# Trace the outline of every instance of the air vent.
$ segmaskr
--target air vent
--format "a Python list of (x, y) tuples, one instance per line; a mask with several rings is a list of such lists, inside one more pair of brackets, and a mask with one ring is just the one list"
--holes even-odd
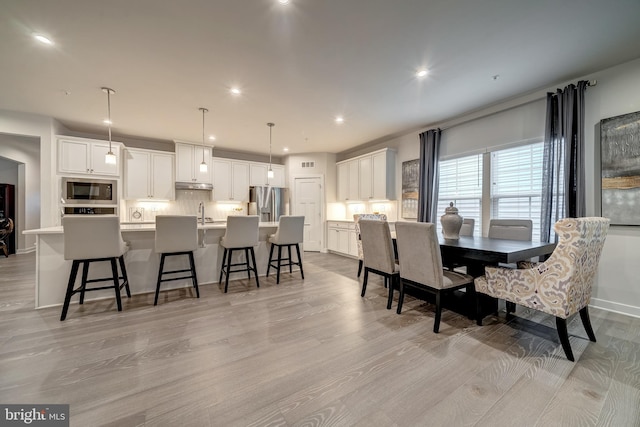
[(315, 162), (311, 161), (313, 162), (301, 162), (301, 167), (304, 168), (314, 168), (315, 166)]

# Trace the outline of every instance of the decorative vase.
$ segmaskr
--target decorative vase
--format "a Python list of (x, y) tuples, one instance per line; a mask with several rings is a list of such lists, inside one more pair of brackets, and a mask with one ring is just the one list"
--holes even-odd
[(458, 213), (458, 209), (454, 206), (452, 201), (449, 206), (445, 210), (445, 214), (440, 217), (441, 222), (443, 231), (443, 237), (448, 240), (459, 240), (459, 234), (463, 223), (463, 219)]

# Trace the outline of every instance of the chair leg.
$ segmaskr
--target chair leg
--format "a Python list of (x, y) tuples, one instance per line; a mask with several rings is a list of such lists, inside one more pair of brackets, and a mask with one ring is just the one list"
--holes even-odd
[(219, 281), (218, 283), (221, 283), (224, 271), (227, 254), (227, 248), (224, 248), (224, 251), (221, 264), (220, 270)]
[(244, 249), (245, 257), (245, 267), (247, 271), (248, 279), (249, 280), (250, 280), (251, 274), (250, 263), (249, 252), (248, 248), (246, 248)]
[(123, 284), (125, 287), (126, 293), (128, 298), (131, 298), (130, 286), (129, 285), (128, 276), (124, 260), (124, 255), (119, 256), (119, 262), (121, 270), (123, 280)]
[(116, 258), (114, 257), (110, 259), (113, 278), (114, 284), (114, 291), (115, 289), (117, 307), (118, 311), (122, 311), (122, 305), (120, 291), (120, 284), (118, 271)]
[(592, 328), (588, 311), (588, 306), (586, 306), (580, 310), (580, 316), (584, 327), (591, 342), (596, 342), (596, 338), (594, 332)]
[(362, 270), (363, 266), (363, 260), (361, 259), (359, 259), (358, 264), (358, 270), (357, 277), (360, 277), (361, 275)]
[(161, 279), (164, 265), (165, 257), (165, 253), (161, 254), (161, 258), (159, 268), (156, 288), (154, 302), (154, 306), (156, 306), (158, 301), (160, 287), (161, 285)]
[(567, 359), (573, 362), (574, 358), (570, 344), (567, 329), (567, 324), (566, 320), (556, 316), (556, 324), (559, 337), (564, 351), (566, 355)]
[(196, 271), (193, 252), (189, 252), (188, 254), (189, 258), (190, 266), (192, 277), (192, 282), (195, 289), (197, 298), (200, 298)]
[(62, 311), (60, 321), (64, 321), (66, 317), (70, 302), (70, 300), (73, 294), (73, 289), (77, 275), (78, 270), (80, 261), (73, 260), (72, 266), (70, 274), (64, 302)]
[(364, 272), (364, 277), (362, 289), (361, 293), (361, 297), (364, 297), (365, 295), (368, 279), (368, 274), (369, 272), (367, 267), (365, 267)]
[(298, 243), (295, 244), (299, 265), (302, 279), (304, 280), (303, 264), (301, 256), (300, 248)]
[(476, 318), (476, 322), (478, 326), (482, 326), (483, 317), (482, 312), (482, 305), (480, 296), (477, 291), (476, 293), (475, 291)]
[(226, 272), (225, 286), (224, 293), (227, 293), (228, 289), (229, 278), (231, 266), (231, 264), (233, 249), (229, 249), (225, 251), (227, 252), (226, 269), (225, 274)]
[(255, 256), (255, 252), (253, 247), (250, 247), (249, 250), (253, 263), (253, 270), (255, 275), (256, 283), (258, 288), (260, 287), (258, 275), (256, 260)]
[(396, 280), (396, 275), (393, 275), (389, 277), (389, 288), (387, 306), (387, 310), (391, 309), (393, 298), (394, 285)]
[(292, 264), (291, 247), (293, 245), (287, 245), (287, 251), (289, 259), (289, 273), (292, 274)]
[(272, 242), (271, 245), (269, 257), (268, 266), (266, 274), (266, 277), (270, 276), (269, 275), (270, 270), (272, 261), (273, 261), (273, 255), (275, 246)]
[(441, 303), (441, 296), (442, 292), (438, 289), (435, 294), (436, 311), (435, 316), (434, 325), (433, 329), (434, 333), (438, 333), (441, 319), (442, 306)]
[(277, 270), (277, 279), (276, 283), (279, 284), (281, 267), (281, 262), (282, 256), (281, 258), (282, 252), (282, 246), (278, 245), (278, 251)]
[(400, 276), (399, 278), (399, 296), (397, 310), (397, 314), (401, 314), (402, 304), (403, 306), (404, 294), (404, 282)]
[(83, 261), (83, 266), (81, 284), (81, 291), (80, 293), (79, 304), (83, 305), (84, 301), (86, 287), (86, 283), (88, 278), (88, 273), (90, 261)]
[(516, 304), (512, 302), (508, 301), (505, 301), (506, 307), (506, 312), (508, 316), (511, 313), (515, 313), (516, 309)]

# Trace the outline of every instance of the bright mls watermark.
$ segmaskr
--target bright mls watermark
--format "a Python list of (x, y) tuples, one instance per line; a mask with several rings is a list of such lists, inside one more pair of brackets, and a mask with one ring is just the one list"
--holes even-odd
[(43, 427), (69, 427), (69, 404), (0, 404), (0, 427), (11, 426), (26, 426), (24, 425)]

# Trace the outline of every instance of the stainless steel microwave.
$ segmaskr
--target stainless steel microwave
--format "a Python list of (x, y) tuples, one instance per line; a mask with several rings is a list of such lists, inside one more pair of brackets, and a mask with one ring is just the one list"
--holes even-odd
[(111, 180), (91, 179), (63, 177), (61, 181), (62, 191), (62, 199), (65, 204), (74, 204), (89, 205), (93, 204), (116, 205), (118, 202), (117, 189), (117, 180)]

